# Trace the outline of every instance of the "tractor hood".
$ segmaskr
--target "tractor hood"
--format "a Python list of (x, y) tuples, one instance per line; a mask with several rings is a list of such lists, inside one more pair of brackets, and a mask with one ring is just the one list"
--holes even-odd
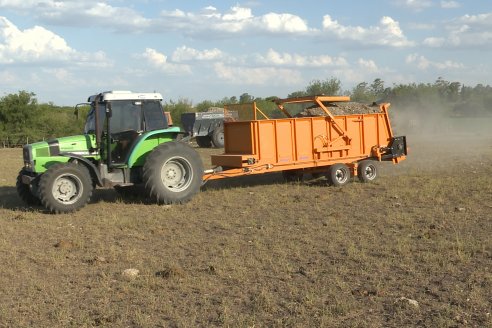
[(47, 140), (49, 141), (35, 143), (31, 145), (33, 150), (36, 155), (46, 156), (48, 153), (50, 157), (51, 156), (57, 156), (63, 153), (68, 153), (77, 155), (82, 156), (90, 156), (95, 150), (95, 135), (75, 135), (77, 136), (72, 136), (53, 139)]
[(91, 134), (87, 135), (79, 135), (60, 138), (25, 145), (23, 150), (24, 166), (26, 170), (37, 172), (43, 172), (52, 164), (58, 162), (65, 162), (69, 160), (68, 154), (86, 157), (97, 157), (98, 155), (95, 145), (95, 136)]

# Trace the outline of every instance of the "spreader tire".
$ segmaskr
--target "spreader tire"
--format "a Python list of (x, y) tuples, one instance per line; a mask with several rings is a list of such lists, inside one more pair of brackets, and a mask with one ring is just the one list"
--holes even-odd
[(196, 141), (199, 147), (202, 148), (211, 148), (212, 146), (212, 140), (210, 136), (197, 136), (196, 139)]
[(357, 175), (360, 181), (361, 182), (365, 183), (370, 182), (375, 180), (378, 174), (377, 169), (377, 167), (375, 161), (369, 160), (364, 160), (360, 162), (359, 163), (357, 169)]
[(160, 204), (184, 203), (190, 200), (195, 194), (199, 192), (202, 182), (203, 172), (203, 166), (199, 154), (192, 148), (184, 143), (176, 142), (167, 142), (155, 148), (148, 156), (143, 168), (143, 179), (146, 191), (152, 200)]
[(73, 162), (56, 164), (50, 167), (45, 173), (41, 175), (39, 183), (39, 195), (42, 205), (49, 211), (53, 213), (63, 213), (76, 211), (86, 205), (92, 196), (93, 189), (93, 185), (89, 171), (86, 167)]
[(342, 186), (348, 183), (350, 179), (351, 175), (350, 171), (347, 165), (340, 163), (339, 164), (335, 164), (330, 166), (329, 168), (327, 177), (330, 184), (337, 187)]
[(223, 148), (225, 144), (224, 137), (224, 128), (223, 126), (219, 126), (221, 127), (217, 127), (213, 132), (212, 137), (212, 142), (215, 148)]
[(32, 188), (37, 187), (37, 179), (32, 182), (31, 181), (31, 185), (23, 183), (22, 180), (22, 175), (24, 174), (24, 170), (21, 170), (18, 175), (16, 183), (16, 186), (17, 192), (20, 198), (28, 205), (36, 206), (41, 204), (40, 200), (34, 192)]

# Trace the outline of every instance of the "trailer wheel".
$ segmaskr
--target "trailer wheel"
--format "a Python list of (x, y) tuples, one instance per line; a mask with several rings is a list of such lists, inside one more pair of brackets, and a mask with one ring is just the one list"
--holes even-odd
[(202, 148), (211, 148), (212, 144), (212, 140), (210, 136), (197, 136), (196, 139), (196, 141), (199, 147)]
[(176, 142), (167, 142), (155, 148), (148, 156), (143, 168), (143, 179), (145, 188), (151, 199), (160, 204), (185, 203), (198, 193), (202, 183), (203, 167), (199, 154), (192, 148), (184, 143)]
[(41, 204), (40, 200), (36, 193), (37, 183), (38, 179), (34, 180), (31, 184), (31, 185), (23, 183), (22, 180), (22, 175), (24, 174), (24, 170), (21, 170), (18, 175), (17, 178), (16, 185), (16, 189), (19, 196), (27, 205), (31, 205), (36, 206)]
[(290, 182), (298, 182), (303, 180), (303, 175), (302, 171), (296, 170), (284, 170), (286, 171), (282, 171), (282, 175), (285, 181)]
[(39, 194), (42, 205), (52, 213), (63, 213), (76, 211), (87, 204), (93, 192), (93, 185), (89, 171), (85, 166), (71, 162), (69, 163), (62, 163), (53, 165), (40, 177), (39, 186)]
[(213, 132), (212, 137), (212, 142), (215, 148), (223, 148), (225, 143), (224, 140), (224, 128), (223, 126), (219, 126), (221, 127), (217, 127)]
[(360, 181), (364, 183), (370, 182), (375, 180), (377, 176), (377, 167), (374, 161), (370, 160), (364, 160), (360, 162), (359, 163), (357, 169), (357, 175)]
[(327, 178), (331, 185), (336, 186), (342, 186), (348, 183), (351, 176), (350, 170), (349, 169), (347, 165), (340, 163), (339, 164), (335, 164), (330, 166), (328, 172)]

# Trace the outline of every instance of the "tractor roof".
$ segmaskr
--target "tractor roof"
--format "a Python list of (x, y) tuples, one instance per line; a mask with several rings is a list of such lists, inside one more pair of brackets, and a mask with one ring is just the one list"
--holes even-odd
[(94, 95), (93, 95), (88, 98), (88, 102), (93, 102), (97, 96), (101, 97), (100, 101), (123, 100), (162, 100), (163, 98), (160, 93), (136, 93), (129, 91), (107, 91)]

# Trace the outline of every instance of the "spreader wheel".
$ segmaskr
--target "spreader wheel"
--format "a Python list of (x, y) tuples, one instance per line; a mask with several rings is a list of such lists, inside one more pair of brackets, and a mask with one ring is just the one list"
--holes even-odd
[(215, 148), (223, 148), (225, 144), (224, 137), (224, 128), (225, 127), (221, 126), (215, 129), (212, 135), (212, 142)]
[(377, 176), (377, 167), (375, 161), (369, 160), (364, 160), (360, 162), (359, 163), (357, 169), (357, 175), (360, 181), (364, 183), (370, 182), (375, 180)]
[(327, 177), (330, 184), (334, 186), (342, 186), (348, 183), (350, 179), (351, 175), (351, 173), (347, 165), (340, 163), (339, 164), (335, 164), (330, 166), (328, 170), (328, 174)]

